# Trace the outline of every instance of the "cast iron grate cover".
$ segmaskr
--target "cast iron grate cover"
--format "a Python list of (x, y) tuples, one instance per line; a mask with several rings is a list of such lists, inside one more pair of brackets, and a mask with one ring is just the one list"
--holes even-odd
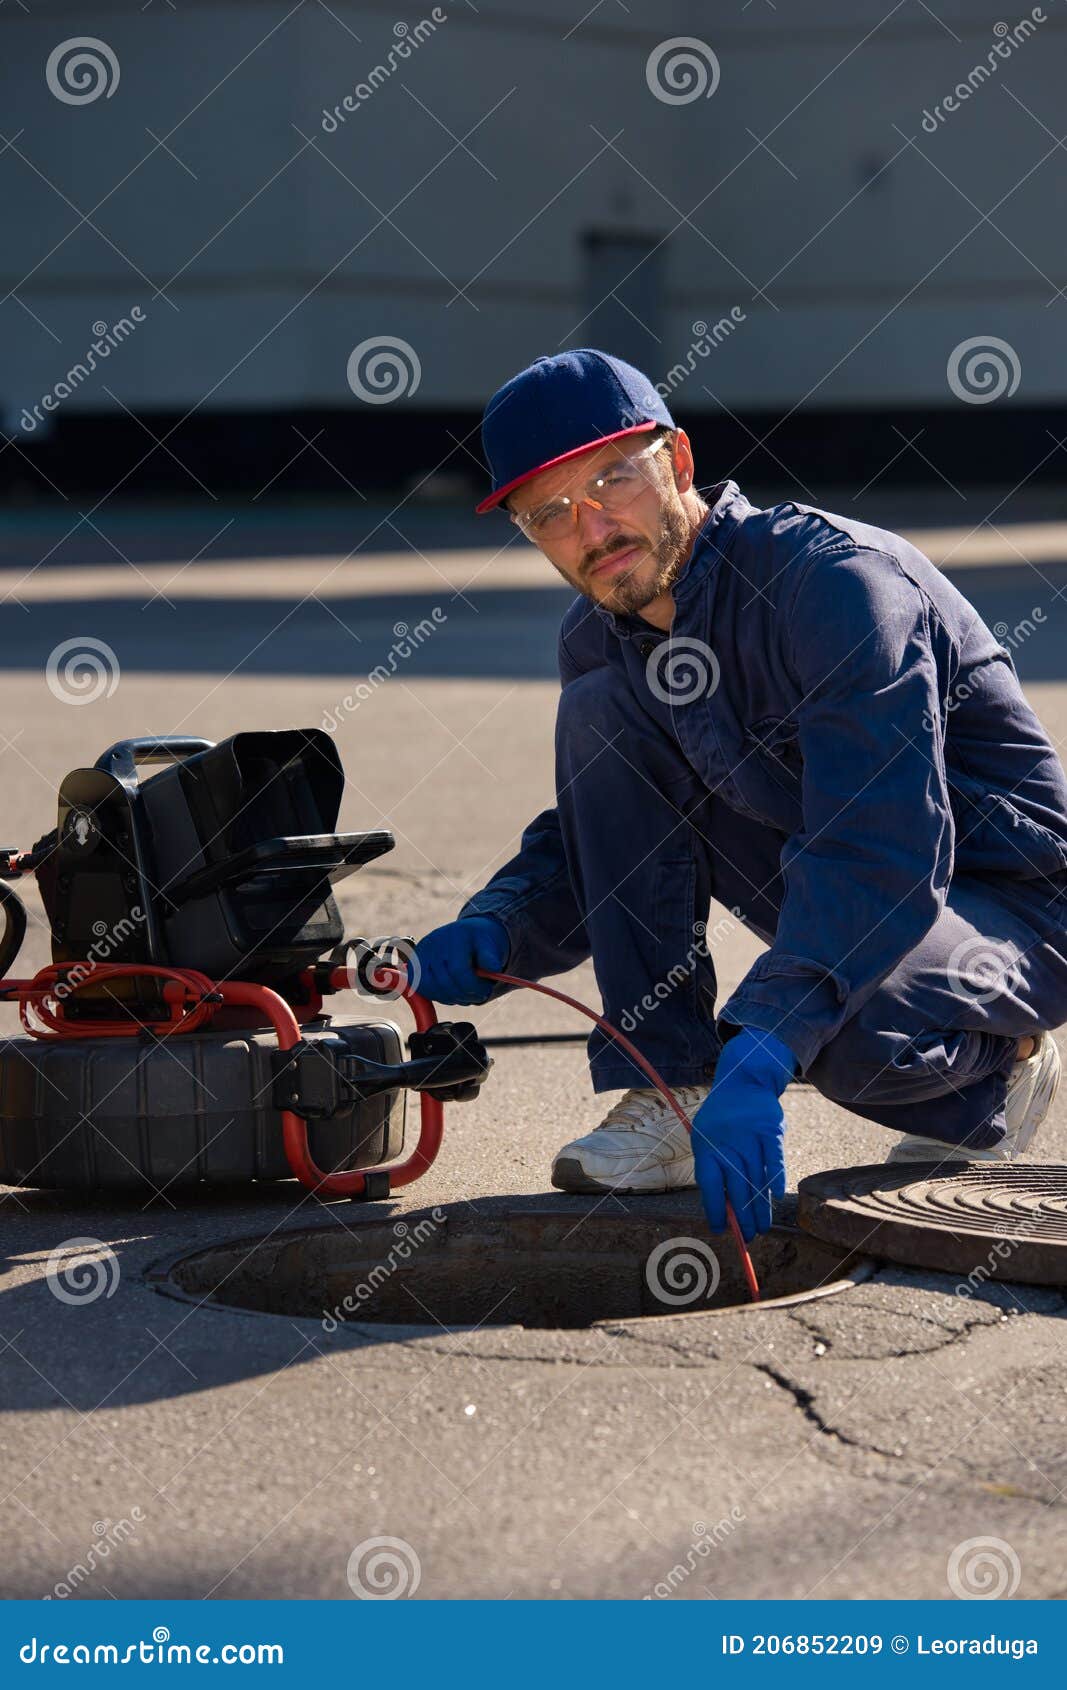
[(863, 1251), (904, 1265), (1025, 1283), (1067, 1285), (1067, 1166), (1061, 1164), (930, 1162), (828, 1170), (799, 1182), (798, 1222), (806, 1230), (825, 1241)]

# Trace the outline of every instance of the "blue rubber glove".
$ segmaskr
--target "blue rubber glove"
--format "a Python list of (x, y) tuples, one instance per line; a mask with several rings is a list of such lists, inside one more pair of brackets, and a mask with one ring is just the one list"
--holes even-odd
[(785, 1194), (784, 1117), (779, 1098), (798, 1067), (791, 1049), (768, 1032), (744, 1028), (728, 1039), (719, 1058), (711, 1091), (694, 1116), (692, 1138), (696, 1177), (711, 1232), (721, 1233), (727, 1229), (726, 1198), (730, 1201), (746, 1242), (772, 1226), (772, 1197)]
[(479, 1004), (488, 1000), (494, 989), (494, 983), (477, 977), (474, 970), (480, 967), (495, 971), (502, 971), (510, 951), (510, 936), (502, 923), (493, 917), (472, 916), (451, 922), (434, 930), (416, 944), (414, 958), (408, 962), (408, 979), (421, 995), (441, 1004)]

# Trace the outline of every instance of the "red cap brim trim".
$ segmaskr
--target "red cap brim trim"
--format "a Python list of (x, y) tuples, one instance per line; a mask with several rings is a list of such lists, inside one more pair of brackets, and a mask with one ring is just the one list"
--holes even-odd
[(475, 507), (475, 514), (483, 514), (496, 507), (513, 490), (547, 469), (604, 446), (613, 441), (635, 433), (648, 431), (663, 426), (654, 420), (641, 423), (598, 438), (538, 465), (517, 477), (490, 495)]

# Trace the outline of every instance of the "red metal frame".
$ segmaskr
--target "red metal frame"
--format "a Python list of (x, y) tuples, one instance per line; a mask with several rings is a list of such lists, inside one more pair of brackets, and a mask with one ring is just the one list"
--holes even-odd
[[(0, 980), (0, 1001), (18, 1001), (21, 1022), (29, 1034), (40, 1039), (76, 1039), (80, 1037), (132, 1037), (146, 1030), (161, 1039), (195, 1031), (208, 1023), (223, 1005), (251, 1009), (274, 1030), (281, 1050), (291, 1049), (301, 1038), (300, 1023), (292, 1006), (277, 991), (257, 983), (237, 981), (215, 982), (198, 970), (150, 964), (66, 963), (48, 965), (32, 978)], [(376, 1184), (387, 1178), (389, 1190), (415, 1181), (429, 1169), (441, 1148), (444, 1123), (444, 1104), (424, 1092), (420, 1097), (420, 1134), (415, 1148), (405, 1160), (385, 1168), (329, 1173), (319, 1169), (311, 1156), (306, 1119), (289, 1109), (282, 1112), (284, 1150), (293, 1176), (317, 1195), (357, 1198), (366, 1193), (368, 1173), (374, 1175)], [(81, 968), (86, 976), (70, 986), (71, 993), (88, 984), (100, 985), (116, 978), (165, 977), (162, 995), (170, 1007), (169, 1020), (149, 1023), (132, 1019), (92, 1022), (66, 1020), (56, 990)], [(408, 1004), (419, 1032), (430, 1028), (438, 1021), (433, 1003), (410, 989), (403, 972), (383, 965), (375, 969), (371, 982), (386, 995), (400, 993)], [(328, 990), (337, 993), (352, 984), (343, 966), (330, 970)], [(42, 1025), (33, 1024), (31, 1011)]]

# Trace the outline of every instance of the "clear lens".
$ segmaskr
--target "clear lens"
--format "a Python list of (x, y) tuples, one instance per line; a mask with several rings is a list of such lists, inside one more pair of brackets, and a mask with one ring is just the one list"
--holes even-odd
[(623, 457), (605, 467), (587, 483), (584, 493), (574, 500), (567, 496), (562, 496), (526, 514), (513, 513), (513, 519), (528, 537), (535, 541), (568, 537), (575, 529), (575, 505), (584, 499), (611, 513), (625, 509), (645, 487), (656, 480), (652, 456), (665, 442), (661, 440), (637, 453)]

